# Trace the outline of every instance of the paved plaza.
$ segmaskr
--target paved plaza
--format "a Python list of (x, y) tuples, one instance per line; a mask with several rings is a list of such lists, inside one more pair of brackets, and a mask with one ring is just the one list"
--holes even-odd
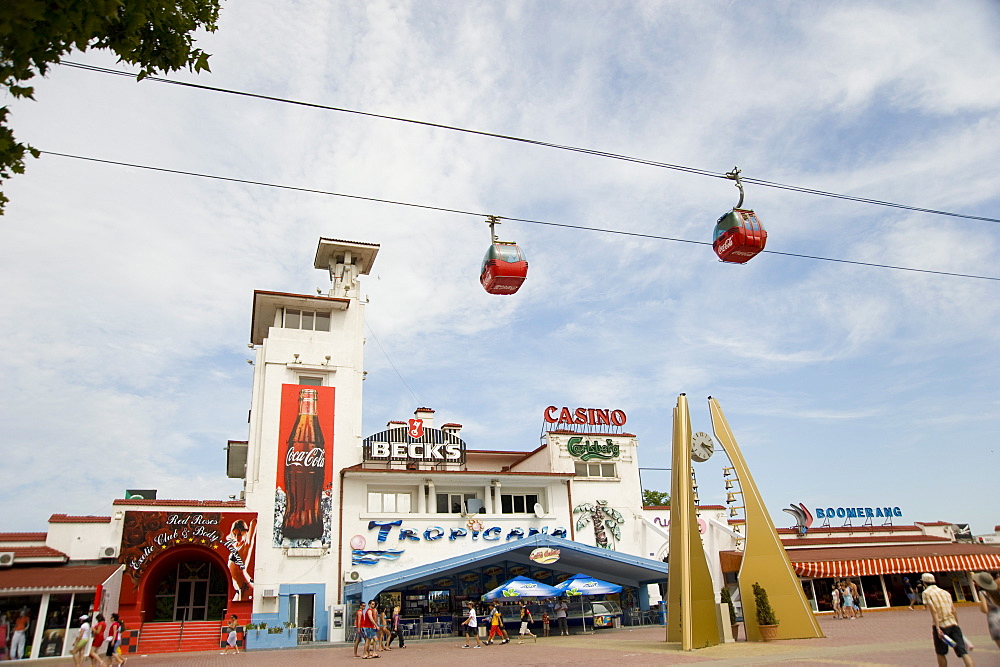
[[(749, 643), (742, 641), (689, 652), (682, 651), (678, 645), (663, 642), (665, 631), (661, 626), (601, 631), (595, 634), (542, 638), (519, 646), (515, 640), (506, 645), (485, 646), (480, 649), (462, 649), (460, 639), (412, 640), (406, 647), (382, 654), (377, 663), (380, 667), (391, 665), (483, 665), (489, 663), (510, 665), (631, 664), (696, 663), (712, 665), (936, 665), (932, 647), (929, 614), (921, 609), (913, 611), (904, 608), (900, 610), (872, 612), (857, 620), (836, 620), (827, 615), (820, 617), (820, 624), (826, 637), (822, 639), (780, 641), (771, 643)], [(249, 652), (237, 656), (214, 653), (187, 653), (129, 658), (129, 667), (242, 665), (249, 666), (320, 665), (362, 663), (354, 658), (352, 646), (326, 645), (321, 647)], [(988, 636), (985, 617), (975, 605), (958, 605), (959, 621), (966, 635), (976, 645), (972, 655), (978, 665), (1000, 665), (1000, 651)], [(70, 665), (72, 660), (45, 661), (49, 664)], [(948, 663), (959, 665), (960, 661), (951, 652)]]

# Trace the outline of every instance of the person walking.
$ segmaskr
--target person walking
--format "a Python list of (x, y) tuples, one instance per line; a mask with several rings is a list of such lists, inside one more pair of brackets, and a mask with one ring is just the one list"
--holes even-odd
[(367, 605), (362, 601), (355, 613), (355, 626), (354, 653), (354, 657), (359, 658), (358, 649), (359, 645), (364, 639), (364, 633), (362, 632), (363, 624), (363, 619)]
[(560, 636), (569, 636), (567, 619), (568, 603), (563, 599), (558, 599), (554, 607), (557, 623), (558, 623)]
[(499, 636), (501, 645), (510, 642), (506, 634), (503, 623), (502, 614), (496, 602), (492, 606), (490, 618), (490, 629), (486, 645), (492, 645), (494, 636)]
[(393, 640), (397, 638), (398, 648), (405, 648), (405, 641), (402, 633), (401, 620), (401, 608), (398, 606), (394, 606), (392, 614), (390, 628), (391, 633), (388, 644), (390, 648)]
[(915, 604), (923, 606), (923, 593), (926, 587), (922, 581), (918, 581), (915, 586)]
[(978, 595), (981, 611), (986, 614), (989, 633), (992, 640), (1000, 647), (1000, 588), (995, 577), (987, 572), (978, 572), (973, 577), (974, 582), (980, 589)]
[(18, 660), (22, 659), (25, 646), (27, 632), (30, 625), (30, 618), (27, 608), (21, 610), (20, 614), (15, 621), (10, 646), (10, 660)]
[(237, 614), (231, 614), (230, 618), (227, 624), (228, 631), (226, 647), (220, 654), (225, 655), (232, 649), (237, 654), (239, 655), (237, 630), (238, 626)]
[(95, 618), (96, 622), (93, 626), (92, 630), (93, 640), (88, 656), (92, 665), (97, 664), (104, 667), (104, 662), (100, 655), (100, 650), (106, 638), (107, 624), (102, 613), (98, 613)]
[(74, 640), (73, 647), (71, 651), (71, 655), (74, 661), (75, 667), (82, 667), (88, 644), (91, 638), (91, 626), (88, 615), (83, 615), (79, 617), (81, 625)]
[(910, 581), (909, 577), (903, 577), (903, 585), (904, 591), (908, 599), (909, 604), (908, 608), (911, 610), (914, 610), (914, 604), (916, 597), (916, 592), (914, 587)]
[(369, 601), (369, 602), (362, 619), (362, 629), (365, 639), (365, 647), (363, 659), (376, 658), (381, 658), (376, 649), (376, 641), (378, 634), (378, 618), (376, 604), (376, 600)]
[(841, 601), (841, 595), (839, 586), (835, 582), (832, 587), (831, 594), (832, 603), (834, 618), (839, 619), (843, 617)]
[(550, 618), (547, 609), (543, 610), (542, 617), (541, 617), (543, 629), (543, 637), (549, 637), (550, 631)]
[(846, 618), (850, 618), (851, 620), (855, 620), (854, 607), (854, 602), (851, 590), (843, 580), (842, 580), (840, 584), (841, 600), (842, 598), (841, 606)]
[(378, 607), (378, 623), (377, 642), (381, 651), (387, 651), (392, 650), (386, 645), (390, 640), (390, 636), (386, 612), (386, 607)]
[(863, 617), (861, 606), (861, 597), (859, 588), (852, 579), (848, 578), (846, 581), (851, 593), (853, 600), (853, 608), (855, 617), (859, 618)]
[(478, 623), (475, 606), (473, 601), (467, 601), (468, 608), (467, 617), (461, 625), (464, 627), (465, 643), (461, 648), (470, 648), (469, 639), (470, 635), (474, 637), (476, 642), (476, 646), (471, 648), (481, 648), (482, 646), (478, 634)]
[(121, 633), (125, 630), (124, 625), (117, 613), (112, 613), (108, 636), (109, 638), (106, 654), (109, 665), (123, 665), (125, 661), (121, 654), (120, 648), (121, 644)]
[(523, 644), (525, 635), (531, 636), (537, 644), (537, 636), (530, 632), (529, 626), (533, 619), (527, 603), (522, 602), (520, 612), (520, 627), (518, 644)]
[(925, 573), (920, 578), (926, 587), (923, 593), (922, 600), (926, 608), (930, 611), (932, 619), (932, 636), (938, 665), (942, 667), (947, 666), (947, 657), (949, 646), (953, 647), (957, 656), (961, 658), (967, 667), (973, 667), (974, 663), (968, 652), (962, 631), (958, 624), (953, 601), (950, 594), (936, 585), (936, 580), (933, 574)]

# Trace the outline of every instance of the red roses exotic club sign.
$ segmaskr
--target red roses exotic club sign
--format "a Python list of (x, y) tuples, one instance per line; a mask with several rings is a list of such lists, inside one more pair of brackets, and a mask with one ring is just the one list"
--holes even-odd
[(330, 546), (332, 466), (335, 388), (307, 385), (283, 385), (280, 412), (273, 545), (279, 547), (326, 547)]
[(124, 521), (120, 560), (136, 584), (152, 561), (171, 548), (194, 545), (218, 551), (226, 560), (228, 572), (234, 590), (233, 601), (253, 599), (254, 545), (256, 533), (256, 514), (251, 512), (192, 512), (126, 511)]

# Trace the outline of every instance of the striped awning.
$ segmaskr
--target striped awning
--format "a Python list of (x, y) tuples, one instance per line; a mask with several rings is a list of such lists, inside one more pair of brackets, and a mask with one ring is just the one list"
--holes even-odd
[(1000, 554), (971, 554), (965, 555), (931, 556), (804, 562), (792, 562), (793, 567), (800, 576), (816, 578), (849, 577), (889, 574), (903, 574), (929, 572), (1000, 571)]

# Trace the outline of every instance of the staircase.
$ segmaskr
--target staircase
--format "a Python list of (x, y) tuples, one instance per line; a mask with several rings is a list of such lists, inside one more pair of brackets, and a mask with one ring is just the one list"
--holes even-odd
[(222, 636), (222, 625), (220, 621), (189, 621), (185, 622), (148, 623), (141, 625), (136, 653), (147, 654), (218, 650)]

